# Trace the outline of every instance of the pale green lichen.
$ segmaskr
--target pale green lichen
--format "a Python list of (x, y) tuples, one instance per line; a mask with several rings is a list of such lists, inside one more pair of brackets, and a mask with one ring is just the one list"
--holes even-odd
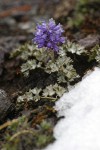
[(63, 51), (65, 49), (67, 51), (72, 53), (73, 54), (82, 55), (80, 54), (84, 53), (85, 50), (84, 47), (78, 44), (70, 42), (69, 40), (66, 45), (63, 45)]
[[(68, 82), (73, 81), (77, 76), (77, 74), (74, 68), (73, 67), (72, 63), (73, 63), (72, 59), (70, 57), (64, 56), (60, 56), (56, 59), (55, 63), (54, 61), (53, 63), (51, 59), (46, 65), (45, 72), (49, 73), (49, 74), (53, 72), (57, 72), (57, 76), (59, 83), (64, 82), (62, 81), (66, 82), (65, 81), (66, 80), (67, 83)], [(62, 78), (63, 75), (64, 80), (59, 80)], [(61, 75), (61, 78), (60, 77)]]
[(60, 97), (65, 93), (67, 89), (65, 89), (65, 88), (60, 86), (57, 84), (53, 85), (50, 85), (46, 87), (43, 91), (43, 94), (42, 95), (46, 97), (48, 96), (52, 96), (56, 95), (56, 97)]
[(67, 90), (67, 89), (61, 86), (56, 83), (57, 84), (46, 86), (46, 88), (42, 89), (41, 88), (37, 88), (37, 87), (33, 89), (31, 89), (27, 92), (26, 92), (22, 95), (17, 98), (17, 102), (19, 103), (23, 103), (31, 101), (35, 101), (36, 102), (40, 100), (41, 99), (48, 99), (52, 101), (56, 101), (58, 97), (59, 99)]
[(98, 45), (96, 45), (96, 46), (92, 48), (90, 52), (87, 53), (87, 54), (89, 57), (88, 61), (90, 62), (91, 61), (96, 60), (96, 61), (100, 66), (100, 46)]
[(22, 45), (13, 51), (11, 53), (10, 57), (12, 58), (17, 56), (21, 56), (19, 57), (23, 59), (24, 60), (26, 60), (30, 57), (28, 56), (32, 56), (33, 50), (34, 49), (36, 49), (36, 46), (32, 45), (28, 43), (27, 43), (23, 45)]
[[(55, 61), (55, 63), (53, 60), (49, 60), (45, 65), (45, 67), (42, 67), (43, 62), (42, 61), (39, 67), (43, 69), (44, 69), (44, 71), (50, 74), (54, 72), (57, 72), (57, 78), (58, 84), (50, 85), (46, 87), (43, 89), (38, 89), (37, 87), (33, 89), (31, 89), (23, 95), (18, 97), (17, 101), (20, 102), (25, 102), (26, 99), (27, 103), (29, 101), (37, 101), (43, 98), (46, 99), (57, 100), (57, 98), (60, 98), (67, 90), (67, 89), (59, 85), (59, 83), (64, 83), (72, 81), (74, 81), (75, 78), (79, 77), (76, 73), (75, 69), (73, 67), (72, 62), (73, 62), (71, 58), (67, 56), (66, 55), (67, 52), (74, 53), (78, 55), (82, 55), (83, 54), (89, 57), (89, 61), (91, 61), (96, 60), (99, 65), (100, 65), (100, 49), (99, 45), (97, 45), (93, 48), (92, 48), (90, 52), (83, 50), (85, 49), (77, 44), (76, 45), (72, 43), (71, 43), (66, 46), (64, 45), (58, 57)], [(36, 67), (36, 59), (35, 61), (35, 68), (34, 65), (29, 64), (30, 68), (28, 68), (28, 70), (35, 69)], [(73, 51), (74, 47), (76, 49)], [(70, 46), (70, 50), (69, 48)], [(26, 71), (25, 69), (24, 71)], [(28, 64), (28, 61), (27, 62)]]
[(40, 100), (40, 96), (39, 95), (42, 89), (38, 89), (37, 87), (33, 89), (30, 89), (27, 93), (26, 91), (24, 95), (23, 93), (23, 95), (18, 97), (17, 100), (18, 103), (28, 101), (26, 102), (34, 100), (35, 101), (36, 101)]
[(30, 60), (26, 61), (28, 62), (22, 64), (21, 68), (21, 72), (25, 75), (23, 76), (27, 76), (25, 77), (29, 76), (29, 71), (32, 70), (36, 69), (37, 68), (41, 68), (42, 62), (38, 62), (34, 59)]
[[(82, 54), (84, 52), (84, 48), (81, 46), (77, 44), (71, 42), (67, 42), (67, 44), (65, 44), (62, 46), (60, 48), (57, 58), (54, 58), (54, 53), (52, 51), (48, 51), (44, 48), (39, 49), (35, 46), (28, 45), (30, 44), (25, 45), (26, 50), (23, 50), (23, 48), (17, 49), (15, 53), (19, 52), (19, 51), (22, 51), (22, 53), (20, 52), (20, 56), (23, 60), (26, 60), (27, 57), (27, 60), (26, 62), (22, 64), (21, 68), (21, 72), (26, 76), (28, 76), (30, 70), (33, 70), (37, 68), (41, 68), (47, 73), (57, 72), (57, 75), (59, 83), (67, 81), (65, 82), (73, 81), (77, 76), (78, 78), (76, 71), (73, 67), (73, 60), (69, 57), (67, 55), (68, 51), (69, 52), (73, 54), (74, 53), (78, 55)], [(62, 82), (60, 79), (62, 79), (63, 78)], [(14, 54), (14, 53), (12, 54), (13, 56)], [(28, 58), (31, 57), (31, 59)], [(22, 47), (24, 47), (23, 45)], [(33, 60), (32, 58), (33, 56)], [(60, 76), (61, 74), (61, 78)], [(26, 55), (27, 53), (27, 56)]]
[[(68, 55), (68, 53), (79, 55), (82, 55), (80, 54), (84, 53), (84, 47), (83, 47), (79, 45), (68, 41), (67, 44), (60, 46), (57, 56), (55, 56), (53, 51), (47, 50), (44, 48), (39, 49), (34, 45), (26, 44), (18, 49), (14, 52), (13, 52), (12, 56), (14, 56), (19, 53), (21, 55), (17, 55), (24, 61), (22, 65), (21, 66), (21, 71), (24, 75), (25, 76), (29, 76), (29, 72), (32, 70), (38, 69), (38, 68), (42, 69), (45, 73), (50, 74), (55, 73), (56, 75), (56, 80), (57, 84), (51, 85), (48, 86), (43, 89), (38, 89), (36, 86), (34, 89), (30, 89), (29, 91), (24, 93), (23, 95), (18, 97), (17, 102), (20, 103), (18, 102), (32, 101), (32, 100), (36, 102), (41, 99), (44, 98), (50, 99), (51, 97), (51, 100), (55, 100), (63, 95), (63, 94), (67, 89), (60, 85), (60, 84), (65, 83), (69, 83), (73, 81), (74, 81), (74, 79), (79, 77), (79, 76), (76, 72), (75, 68), (73, 66), (73, 60)], [(35, 92), (37, 93), (34, 93)]]

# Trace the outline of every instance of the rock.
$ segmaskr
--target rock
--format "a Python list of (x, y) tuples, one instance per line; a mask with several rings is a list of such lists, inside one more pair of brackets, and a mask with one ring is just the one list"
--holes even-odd
[(82, 46), (83, 46), (87, 49), (91, 48), (98, 44), (100, 44), (100, 35), (88, 35), (88, 36), (78, 41), (78, 43)]
[(11, 17), (7, 17), (3, 19), (2, 18), (1, 23), (6, 24), (9, 26), (15, 26), (16, 25), (16, 21), (12, 18)]
[(1, 65), (4, 61), (4, 52), (1, 48), (0, 50), (0, 63)]
[(1, 48), (0, 46), (0, 76), (1, 76), (3, 71), (3, 67), (2, 63), (4, 62), (4, 53)]
[(19, 25), (18, 25), (20, 29), (25, 30), (31, 29), (29, 28), (32, 27), (32, 23), (31, 22), (27, 22), (25, 23), (19, 23)]
[(1, 76), (3, 72), (3, 69), (0, 64), (0, 76)]
[(2, 122), (5, 118), (13, 109), (11, 108), (13, 108), (12, 105), (12, 104), (7, 95), (5, 91), (0, 89), (0, 122)]

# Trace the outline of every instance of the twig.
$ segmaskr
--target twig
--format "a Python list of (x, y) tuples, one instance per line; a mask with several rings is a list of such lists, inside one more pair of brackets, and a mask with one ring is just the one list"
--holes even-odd
[(0, 130), (1, 130), (13, 124), (14, 123), (18, 122), (19, 121), (19, 117), (18, 119), (13, 119), (12, 121), (8, 121), (2, 125), (0, 126)]
[(25, 130), (18, 132), (12, 136), (9, 140), (10, 141), (12, 141), (17, 137), (23, 134), (29, 133), (33, 135), (34, 137), (35, 133), (33, 131), (29, 130)]
[(48, 99), (53, 100), (57, 100), (57, 98), (49, 97), (39, 97), (42, 99)]

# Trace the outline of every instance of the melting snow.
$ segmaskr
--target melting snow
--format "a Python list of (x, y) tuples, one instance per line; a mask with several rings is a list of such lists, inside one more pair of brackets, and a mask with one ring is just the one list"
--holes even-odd
[(56, 141), (52, 144), (47, 147), (46, 150), (100, 150), (100, 70), (99, 68), (95, 68), (95, 69), (92, 73), (88, 75), (79, 83), (68, 93), (65, 93), (61, 98), (56, 104), (56, 110), (58, 111), (58, 115), (60, 116), (64, 116), (65, 118), (60, 120), (56, 126), (54, 130), (54, 136), (56, 139)]

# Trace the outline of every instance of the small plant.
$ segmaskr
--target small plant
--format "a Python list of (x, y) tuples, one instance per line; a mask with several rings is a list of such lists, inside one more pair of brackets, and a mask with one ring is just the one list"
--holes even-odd
[(21, 71), (24, 75), (26, 77), (30, 76), (30, 71), (38, 69), (42, 69), (45, 73), (46, 74), (50, 75), (51, 74), (55, 74), (56, 76), (55, 83), (46, 86), (42, 88), (37, 86), (32, 89), (30, 89), (27, 91), (22, 95), (17, 98), (17, 102), (20, 103), (18, 102), (24, 103), (25, 101), (29, 102), (30, 101), (34, 101), (36, 102), (41, 99), (50, 99), (54, 101), (61, 97), (67, 90), (67, 86), (70, 82), (74, 81), (74, 79), (79, 77), (74, 67), (73, 66), (73, 61), (70, 56), (69, 54), (74, 55), (74, 54), (79, 55), (80, 55), (85, 52), (84, 51), (84, 47), (81, 46), (77, 44), (71, 42), (67, 40), (67, 43), (65, 43), (65, 38), (61, 35), (64, 31), (61, 25), (60, 24), (56, 25), (55, 21), (51, 18), (47, 24), (45, 21), (40, 24), (37, 25), (36, 29), (35, 36), (32, 41), (35, 43), (33, 44), (28, 44), (28, 43), (23, 46), (18, 48), (17, 50), (12, 53), (12, 57), (17, 55), (18, 56), (23, 60), (23, 64), (21, 66)]
[[(41, 106), (42, 110), (46, 107), (47, 110), (49, 104), (54, 104), (54, 102), (60, 98), (67, 90), (68, 92), (68, 88), (75, 79), (79, 77), (75, 68), (74, 67), (74, 60), (75, 62), (76, 60), (78, 64), (78, 58), (82, 58), (82, 55), (87, 57), (84, 59), (88, 62), (87, 60), (89, 59), (90, 63), (95, 60), (99, 65), (100, 63), (100, 48), (98, 45), (95, 47), (90, 51), (85, 50), (84, 47), (81, 46), (75, 43), (73, 43), (67, 40), (67, 43), (64, 43), (65, 40), (63, 36), (62, 37), (63, 30), (61, 25), (56, 25), (53, 19), (52, 19), (48, 21), (50, 22), (49, 23), (43, 22), (39, 25), (38, 24), (37, 30), (35, 34), (35, 39), (34, 37), (33, 42), (35, 42), (35, 44), (30, 43), (32, 44), (27, 43), (23, 45), (17, 49), (13, 52), (12, 51), (11, 57), (17, 57), (21, 59), (22, 61), (21, 70), (21, 74), (23, 74), (25, 79), (27, 80), (29, 78), (39, 70), (40, 73), (43, 72), (45, 77), (46, 74), (46, 78), (45, 80), (52, 75), (54, 75), (53, 78), (54, 76), (53, 82), (50, 82), (42, 86), (38, 86), (37, 84), (33, 86), (35, 88), (28, 88), (27, 90), (17, 97), (17, 106), (21, 106), (20, 109), (23, 105), (26, 106), (22, 108), (29, 108), (28, 111), (30, 111), (30, 104), (35, 103), (37, 103), (36, 106), (36, 111), (30, 118), (33, 116), (37, 116), (38, 110), (37, 112), (37, 107), (39, 107), (39, 113), (41, 114), (40, 106), (41, 105), (37, 106), (38, 102), (42, 101), (46, 103), (45, 107)], [(29, 121), (26, 117), (18, 118), (17, 121), (11, 123), (7, 129), (6, 128), (7, 133), (4, 138), (5, 142), (3, 146), (4, 150), (18, 150), (21, 146), (20, 150), (24, 147), (27, 149), (31, 149), (33, 148), (40, 149), (45, 147), (46, 145), (54, 140), (53, 135), (52, 137), (53, 124), (47, 120), (45, 120), (45, 113), (47, 114), (47, 112), (46, 112), (41, 116), (39, 114), (35, 122), (33, 117), (33, 120)], [(54, 39), (55, 40), (51, 41), (51, 37), (52, 33)], [(48, 42), (52, 43), (50, 44), (52, 45), (48, 45)], [(50, 110), (52, 106), (51, 105)], [(45, 36), (43, 35), (46, 34)], [(58, 38), (59, 40), (56, 39)], [(33, 109), (32, 112), (33, 114)]]
[(11, 121), (7, 124), (6, 124), (7, 126), (6, 133), (4, 138), (6, 143), (2, 145), (2, 150), (19, 150), (23, 149), (24, 146), (25, 148), (24, 147), (25, 150), (30, 149), (38, 148), (40, 149), (47, 145), (49, 143), (53, 141), (54, 141), (54, 139), (52, 135), (53, 126), (52, 123), (46, 120), (42, 120), (40, 124), (38, 124), (38, 128), (36, 129), (32, 128), (31, 126), (31, 122), (29, 122), (27, 117), (25, 116), (21, 116), (23, 117), (20, 117), (16, 119)]

